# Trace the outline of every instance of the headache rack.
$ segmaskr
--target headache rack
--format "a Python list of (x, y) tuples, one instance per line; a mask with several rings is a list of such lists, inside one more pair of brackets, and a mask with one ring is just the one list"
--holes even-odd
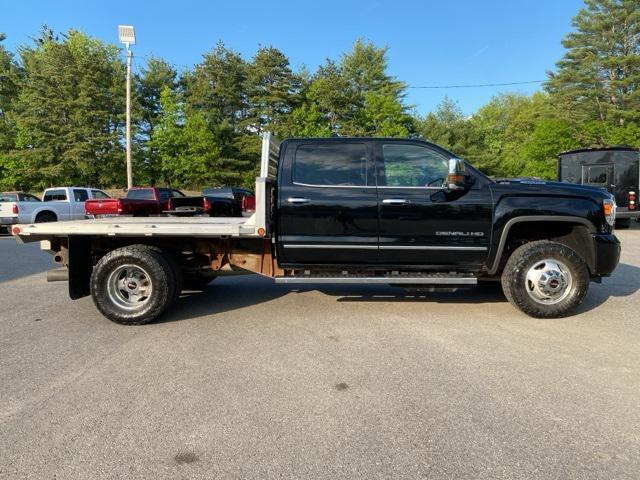
[(267, 132), (262, 135), (262, 151), (260, 167), (260, 176), (256, 178), (255, 190), (256, 202), (256, 212), (249, 217), (207, 217), (203, 216), (191, 217), (111, 217), (105, 218), (22, 225), (15, 225), (11, 231), (20, 241), (29, 242), (58, 237), (79, 236), (140, 237), (245, 237), (264, 238), (270, 236), (272, 229), (271, 215), (278, 162), (280, 142), (271, 133)]

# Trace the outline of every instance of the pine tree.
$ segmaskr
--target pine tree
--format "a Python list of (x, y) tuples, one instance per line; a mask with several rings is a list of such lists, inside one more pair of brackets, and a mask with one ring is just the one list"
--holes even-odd
[(245, 86), (248, 108), (244, 123), (249, 131), (255, 133), (260, 133), (268, 130), (280, 134), (287, 122), (286, 117), (297, 105), (300, 86), (300, 80), (293, 72), (290, 67), (288, 58), (280, 51), (273, 47), (261, 47), (248, 65)]
[(546, 87), (553, 95), (561, 111), (565, 112), (565, 116), (574, 123), (594, 119), (623, 126), (628, 122), (640, 122), (640, 0), (585, 0), (585, 7), (578, 12), (572, 23), (576, 30), (566, 36), (562, 43), (567, 50), (564, 56), (557, 64), (557, 72), (550, 73)]
[(124, 101), (124, 68), (118, 57), (118, 49), (73, 30), (59, 38), (45, 28), (33, 47), (23, 47), (19, 50), (23, 72), (20, 92), (15, 104), (15, 116), (17, 128), (16, 150), (11, 153), (14, 159), (14, 176), (18, 185), (25, 187), (41, 188), (64, 183), (99, 185), (117, 185), (124, 177), (124, 153), (120, 142)]

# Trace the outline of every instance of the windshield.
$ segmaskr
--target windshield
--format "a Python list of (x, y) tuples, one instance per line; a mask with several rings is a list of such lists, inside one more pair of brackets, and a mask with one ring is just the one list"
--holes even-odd
[(151, 189), (134, 189), (128, 191), (126, 196), (128, 199), (149, 200), (154, 200), (155, 198), (154, 191)]
[(0, 202), (14, 202), (18, 201), (17, 194), (0, 194)]

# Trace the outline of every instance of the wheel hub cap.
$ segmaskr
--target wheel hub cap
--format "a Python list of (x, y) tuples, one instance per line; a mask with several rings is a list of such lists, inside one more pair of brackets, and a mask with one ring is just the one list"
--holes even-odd
[(138, 310), (143, 308), (149, 300), (153, 289), (150, 277), (144, 269), (135, 265), (122, 265), (113, 271), (109, 277), (108, 282), (108, 292), (110, 300), (120, 307), (129, 310)]
[(530, 297), (538, 303), (547, 304), (554, 304), (559, 302), (566, 298), (570, 293), (573, 282), (570, 270), (562, 262), (552, 259), (546, 259), (537, 262), (529, 269), (526, 275), (526, 289)]

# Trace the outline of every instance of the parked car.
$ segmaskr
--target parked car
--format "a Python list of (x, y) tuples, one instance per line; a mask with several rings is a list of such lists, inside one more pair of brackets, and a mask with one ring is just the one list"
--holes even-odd
[(85, 214), (89, 216), (101, 216), (124, 215), (142, 216), (157, 215), (168, 208), (168, 200), (171, 194), (169, 189), (164, 189), (162, 193), (156, 188), (136, 187), (127, 191), (125, 198), (116, 198), (92, 200), (85, 203)]
[(110, 198), (108, 194), (99, 189), (84, 187), (57, 187), (44, 190), (42, 201), (33, 195), (22, 192), (9, 192), (1, 196), (9, 201), (0, 202), (0, 224), (5, 227), (9, 225), (19, 224), (37, 223), (84, 219), (84, 203), (90, 199), (105, 199)]
[(202, 215), (217, 216), (241, 216), (241, 208), (239, 203), (236, 212), (234, 208), (236, 201), (232, 198), (200, 196), (188, 196), (178, 190), (170, 188), (146, 187), (136, 187), (127, 191), (126, 197), (119, 199), (109, 199), (101, 201), (88, 201), (85, 205), (85, 212), (88, 217), (127, 215), (137, 217), (144, 217), (161, 215), (184, 216)]
[(244, 188), (231, 186), (223, 186), (225, 187), (209, 188), (202, 189), (202, 195), (209, 200), (210, 203), (214, 203), (213, 199), (219, 200), (226, 199), (233, 201), (230, 204), (231, 211), (228, 216), (249, 216), (255, 212), (256, 201), (254, 193), (250, 190)]
[(627, 147), (613, 147), (609, 148), (587, 149), (574, 150), (562, 153), (558, 156), (558, 181), (593, 186), (606, 190), (615, 196), (617, 206), (616, 217), (616, 228), (629, 228), (631, 219), (640, 220), (640, 210), (638, 206), (638, 195), (640, 191), (640, 151), (636, 149)]
[[(0, 193), (0, 231), (8, 231), (11, 225), (19, 223), (27, 223), (30, 219), (30, 213), (32, 209), (36, 207), (41, 202), (40, 198), (27, 192), (4, 192)], [(25, 203), (23, 209), (18, 205)], [(27, 208), (31, 205), (33, 208)]]
[(109, 319), (122, 324), (137, 325), (155, 320), (176, 300), (184, 286), (229, 274), (256, 273), (284, 284), (378, 284), (415, 289), (458, 289), (492, 281), (501, 283), (505, 296), (516, 308), (535, 318), (554, 318), (569, 315), (584, 299), (591, 281), (600, 282), (614, 271), (619, 262), (620, 244), (613, 231), (616, 207), (613, 195), (595, 187), (543, 181), (514, 181), (497, 183), (446, 149), (417, 139), (351, 138), (293, 138), (279, 144), (265, 135), (260, 175), (256, 180), (256, 213), (248, 218), (223, 218), (200, 222), (183, 221), (168, 222), (134, 219), (15, 227), (14, 232), (22, 242), (39, 241), (62, 267), (49, 273), (50, 280), (68, 280), (71, 299), (91, 295), (98, 310)]

